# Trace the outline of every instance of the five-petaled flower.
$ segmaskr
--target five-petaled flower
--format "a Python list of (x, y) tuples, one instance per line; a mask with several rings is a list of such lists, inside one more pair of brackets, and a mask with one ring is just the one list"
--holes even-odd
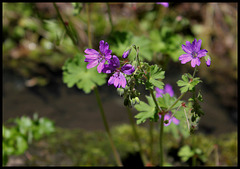
[[(156, 87), (155, 89), (156, 91), (156, 95), (157, 99), (159, 97), (163, 97), (162, 95), (167, 93), (172, 97), (174, 96), (174, 92), (171, 85), (170, 84), (166, 84), (164, 88), (165, 89), (160, 89)], [(172, 116), (172, 112), (170, 110), (166, 115), (165, 113), (164, 120), (165, 121), (164, 125), (167, 126), (172, 122), (177, 125), (179, 124), (179, 120), (173, 116), (174, 117), (170, 117)], [(159, 118), (161, 118), (161, 116), (163, 115), (159, 114)]]
[(86, 59), (85, 58), (85, 62), (89, 62), (88, 66), (87, 64), (87, 69), (93, 68), (93, 67), (97, 66), (97, 69), (99, 73), (101, 73), (103, 68), (106, 61), (111, 59), (112, 55), (111, 57), (112, 50), (109, 49), (109, 46), (107, 42), (105, 44), (103, 40), (100, 41), (99, 52), (93, 49), (86, 49), (84, 52), (88, 55), (85, 55)]
[(120, 87), (125, 88), (127, 83), (124, 74), (129, 75), (131, 75), (135, 70), (134, 66), (133, 66), (129, 64), (123, 65), (120, 69), (120, 62), (117, 56), (113, 55), (112, 59), (108, 61), (110, 63), (105, 65), (102, 71), (103, 73), (107, 73), (107, 74), (115, 72), (114, 73), (111, 77), (110, 77), (108, 81), (108, 85), (113, 85), (118, 88)]
[(200, 50), (201, 46), (201, 44), (202, 40), (200, 39), (197, 41), (195, 38), (193, 42), (192, 43), (192, 44), (188, 41), (186, 41), (186, 45), (182, 45), (182, 47), (183, 51), (187, 53), (188, 54), (184, 54), (179, 57), (179, 61), (180, 60), (182, 64), (184, 64), (190, 61), (191, 61), (191, 65), (192, 67), (199, 66), (201, 62), (200, 59), (201, 58), (204, 56), (206, 56), (206, 53), (209, 52), (205, 49)]

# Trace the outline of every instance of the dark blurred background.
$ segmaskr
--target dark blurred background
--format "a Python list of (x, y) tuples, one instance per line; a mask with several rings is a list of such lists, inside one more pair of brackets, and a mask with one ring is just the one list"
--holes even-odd
[[(68, 24), (73, 24), (78, 34), (79, 49), (75, 48), (70, 39), (64, 32), (64, 28), (58, 19), (52, 3), (3, 3), (3, 30), (2, 34), (3, 50), (2, 64), (3, 86), (3, 123), (12, 118), (24, 115), (32, 116), (36, 112), (41, 116), (47, 117), (55, 121), (55, 125), (65, 128), (80, 128), (88, 130), (104, 130), (94, 93), (86, 94), (75, 87), (69, 89), (62, 81), (62, 67), (66, 59), (74, 56), (80, 50), (84, 51), (88, 44), (85, 5), (82, 5), (82, 10), (77, 17), (74, 13), (74, 6), (70, 3), (57, 3), (58, 7)], [(156, 29), (160, 29), (160, 24), (178, 23), (173, 25), (174, 33), (197, 38), (203, 40), (201, 49), (207, 49), (212, 61), (211, 67), (207, 68), (203, 60), (198, 73), (203, 81), (199, 86), (202, 92), (204, 101), (201, 105), (205, 113), (200, 122), (199, 131), (209, 134), (217, 134), (226, 133), (237, 130), (237, 116), (238, 112), (237, 97), (237, 81), (238, 77), (237, 52), (238, 37), (237, 29), (238, 23), (237, 16), (238, 8), (237, 3), (173, 3), (167, 8), (151, 3), (146, 4), (138, 3), (110, 3), (113, 21), (116, 30), (124, 29), (133, 32), (136, 36), (144, 34), (148, 37), (152, 26), (149, 22), (153, 22)], [(114, 87), (106, 85), (99, 87), (100, 94), (107, 117), (111, 126), (129, 122), (126, 109), (123, 105), (123, 98), (119, 97)], [(106, 5), (101, 3), (97, 5), (91, 4), (92, 18), (92, 39), (94, 46), (98, 47), (99, 39), (105, 39), (105, 36), (110, 36), (111, 28), (109, 24)], [(182, 65), (175, 59), (170, 58), (166, 67), (166, 78), (164, 82), (172, 85), (176, 95), (180, 94), (176, 81), (180, 79), (182, 73), (192, 71), (190, 64)], [(157, 63), (165, 55), (160, 53), (155, 55)], [(179, 41), (180, 46), (187, 41)], [(138, 113), (134, 110), (134, 114)]]

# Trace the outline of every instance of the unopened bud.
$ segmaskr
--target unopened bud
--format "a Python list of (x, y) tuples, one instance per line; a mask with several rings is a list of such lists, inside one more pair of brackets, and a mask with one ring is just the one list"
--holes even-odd
[(137, 97), (135, 97), (135, 101), (137, 105), (138, 104), (140, 103), (140, 99)]
[(165, 120), (164, 123), (167, 124), (169, 123), (169, 120)]
[(117, 88), (117, 91), (120, 96), (123, 96), (124, 92), (124, 89), (122, 88)]
[(124, 59), (128, 57), (131, 51), (131, 47), (130, 49), (124, 52), (122, 56), (123, 59), (124, 57)]

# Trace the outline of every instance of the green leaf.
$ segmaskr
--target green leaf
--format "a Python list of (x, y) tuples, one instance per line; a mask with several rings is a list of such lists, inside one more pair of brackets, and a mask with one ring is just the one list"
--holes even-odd
[[(165, 94), (163, 94), (162, 97), (159, 97), (157, 98), (159, 106), (164, 109), (168, 109), (169, 107), (173, 105), (173, 103), (178, 99), (174, 97), (172, 97), (167, 93)], [(183, 101), (179, 101), (171, 108), (173, 109), (179, 107), (182, 102)]]
[(165, 75), (165, 71), (162, 71), (161, 68), (160, 69), (157, 65), (153, 65), (151, 66), (150, 67), (150, 75), (149, 82), (152, 83), (152, 84), (160, 89), (164, 89), (163, 88), (164, 83), (158, 80), (163, 80), (165, 78), (164, 73)]
[(181, 161), (185, 162), (194, 155), (194, 153), (188, 145), (186, 145), (182, 147), (181, 148), (178, 153), (178, 156), (181, 157)]
[(16, 149), (14, 153), (14, 154), (19, 155), (24, 153), (28, 148), (28, 144), (25, 138), (19, 135), (19, 136), (16, 137)]
[(150, 96), (146, 96), (147, 100), (148, 100), (148, 104), (142, 101), (140, 101), (140, 103), (134, 106), (140, 113), (139, 113), (134, 117), (137, 118), (137, 124), (143, 123), (148, 119), (149, 119), (153, 120), (155, 116), (156, 112), (157, 114), (156, 107), (153, 100)]
[(106, 77), (107, 75), (102, 73), (98, 73), (97, 68), (98, 67), (90, 68), (92, 69), (87, 69), (86, 67), (88, 63), (84, 62), (84, 58), (83, 54), (77, 54), (73, 59), (69, 59), (67, 60), (62, 68), (63, 70), (63, 82), (66, 83), (69, 88), (73, 87), (75, 85), (80, 89), (82, 89), (86, 94), (91, 92), (92, 89), (96, 86), (100, 86), (106, 83)]
[(193, 89), (198, 83), (203, 82), (199, 79), (201, 78), (195, 77), (197, 78), (193, 78), (192, 75), (188, 74), (184, 74), (183, 76), (182, 74), (182, 79), (184, 80), (178, 80), (177, 83), (178, 86), (182, 88), (180, 88), (181, 93), (185, 93), (185, 92), (193, 90)]

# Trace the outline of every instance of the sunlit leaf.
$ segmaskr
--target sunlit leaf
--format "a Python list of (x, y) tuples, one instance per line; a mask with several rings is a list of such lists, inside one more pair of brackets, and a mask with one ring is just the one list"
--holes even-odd
[(63, 69), (63, 82), (66, 83), (69, 88), (73, 87), (75, 85), (80, 89), (81, 89), (86, 93), (90, 93), (92, 89), (96, 86), (100, 86), (106, 83), (106, 77), (107, 75), (102, 73), (98, 73), (97, 69), (96, 67), (89, 69), (86, 68), (87, 64), (88, 63), (84, 62), (84, 58), (83, 54), (78, 54), (72, 59), (68, 59), (65, 63), (62, 69)]

